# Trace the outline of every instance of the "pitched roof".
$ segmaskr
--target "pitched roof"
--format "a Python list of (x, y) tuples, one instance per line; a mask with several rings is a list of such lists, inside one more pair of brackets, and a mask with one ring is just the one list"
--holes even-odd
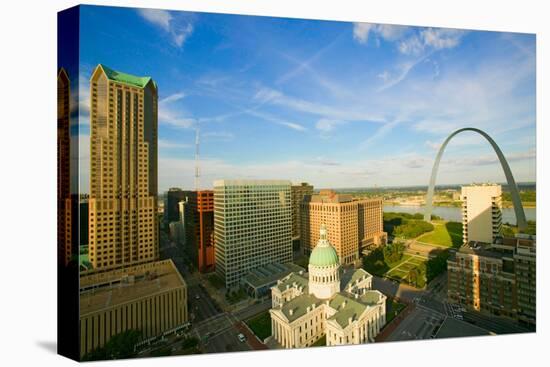
[[(108, 79), (117, 82), (124, 84), (141, 88), (143, 88), (153, 79), (150, 77), (140, 77), (116, 71), (102, 64), (98, 64), (104, 71)], [(153, 80), (153, 84), (156, 86)]]
[(363, 269), (347, 269), (345, 270), (344, 270), (341, 276), (341, 289), (343, 290), (347, 289), (349, 285), (354, 286), (355, 282), (359, 281), (363, 279), (363, 277), (368, 278), (373, 276)]
[(363, 303), (345, 293), (342, 292), (337, 294), (330, 300), (329, 305), (330, 307), (336, 310), (336, 313), (327, 320), (334, 320), (343, 328), (348, 327), (350, 317), (352, 321), (357, 320), (361, 315), (369, 306), (369, 305)]
[[(314, 304), (317, 308), (323, 302), (314, 296), (310, 294), (303, 294), (285, 303), (281, 308), (281, 310), (287, 319), (291, 322), (301, 317), (307, 313), (307, 308), (312, 306)], [(292, 309), (292, 314), (290, 313)]]
[(302, 275), (298, 273), (292, 272), (278, 282), (277, 287), (281, 292), (286, 290), (287, 284), (290, 289), (295, 283), (299, 287), (303, 287), (304, 293), (308, 293), (308, 284), (309, 282), (307, 272)]

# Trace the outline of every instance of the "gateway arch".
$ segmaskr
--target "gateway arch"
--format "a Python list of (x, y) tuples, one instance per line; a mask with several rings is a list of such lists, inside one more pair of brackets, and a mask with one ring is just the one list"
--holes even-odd
[(520, 198), (518, 189), (512, 173), (504, 155), (496, 143), (488, 134), (481, 130), (476, 128), (467, 127), (465, 128), (458, 129), (448, 136), (440, 148), (435, 160), (432, 170), (427, 194), (424, 218), (425, 221), (431, 221), (432, 205), (435, 183), (440, 161), (446, 146), (453, 137), (461, 132), (468, 131), (476, 132), (482, 136), (489, 142), (496, 153), (506, 177), (507, 183), (510, 190), (517, 223), (519, 230), (525, 230), (527, 227), (527, 223), (523, 207)]

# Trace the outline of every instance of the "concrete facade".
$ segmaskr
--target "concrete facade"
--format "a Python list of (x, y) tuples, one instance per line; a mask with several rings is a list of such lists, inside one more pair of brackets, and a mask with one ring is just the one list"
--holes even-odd
[(308, 197), (302, 202), (301, 219), (301, 244), (303, 253), (309, 256), (319, 238), (321, 224), (325, 224), (328, 230), (329, 240), (336, 250), (342, 264), (353, 264), (359, 260), (362, 254), (377, 246), (385, 244), (387, 240), (387, 235), (383, 230), (383, 203), (381, 199), (374, 199), (354, 200), (351, 195), (337, 194), (331, 190), (322, 190), (319, 194)]
[(465, 245), (472, 241), (476, 241), (488, 243), (493, 243), (497, 237), (501, 236), (502, 226), (502, 199), (501, 201), (502, 190), (500, 185), (492, 184), (475, 185), (463, 186), (461, 191), (463, 226), (463, 241)]
[(292, 261), (292, 243), (291, 196), (290, 181), (282, 180), (219, 180), (214, 182), (214, 231), (215, 253), (215, 271), (224, 280), (227, 289), (235, 289), (239, 287), (241, 279), (247, 275), (251, 270), (273, 263), (287, 263)]
[(296, 240), (300, 239), (301, 229), (300, 231), (301, 221), (301, 206), (303, 199), (307, 196), (313, 195), (313, 186), (306, 183), (301, 183), (298, 185), (292, 185), (291, 188), (292, 212), (292, 239)]
[(57, 214), (58, 212), (57, 223), (58, 263), (60, 265), (67, 266), (74, 252), (78, 253), (78, 248), (73, 249), (74, 245), (76, 232), (73, 225), (73, 201), (71, 195), (70, 152), (71, 148), (70, 123), (70, 101), (71, 97), (70, 86), (70, 80), (65, 70), (61, 68), (58, 73), (57, 80), (57, 164)]
[(127, 330), (140, 330), (143, 339), (158, 336), (186, 323), (188, 319), (187, 298), (187, 285), (170, 259), (146, 264), (135, 265), (127, 268), (89, 274), (83, 274), (80, 279), (80, 357), (104, 345), (113, 336)]
[(214, 270), (215, 264), (214, 225), (214, 190), (187, 191), (186, 200), (182, 206), (184, 211), (183, 216), (185, 224), (185, 238), (186, 248), (192, 256), (195, 264), (200, 272), (209, 272)]
[(90, 187), (89, 210), (89, 257), (94, 269), (100, 270), (121, 267), (155, 260), (159, 258), (157, 203), (157, 87), (152, 79), (145, 77), (137, 77), (114, 71), (102, 65), (98, 65), (93, 72), (90, 82)]

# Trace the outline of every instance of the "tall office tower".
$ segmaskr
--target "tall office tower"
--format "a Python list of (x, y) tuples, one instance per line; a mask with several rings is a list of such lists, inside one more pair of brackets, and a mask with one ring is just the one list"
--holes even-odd
[(502, 219), (501, 186), (494, 184), (478, 184), (474, 185), (463, 186), (461, 192), (463, 224), (463, 243), (467, 244), (471, 241), (477, 241), (487, 243), (493, 243), (497, 237), (501, 236)]
[(189, 252), (193, 260), (195, 265), (200, 272), (208, 272), (214, 270), (215, 262), (214, 237), (214, 191), (210, 190), (203, 190), (188, 192), (184, 207), (185, 235), (186, 248)]
[(70, 151), (71, 146), (70, 141), (70, 80), (65, 70), (61, 68), (58, 73), (57, 79), (58, 105), (57, 111), (58, 115), (57, 126), (57, 208), (58, 215), (57, 226), (58, 256), (58, 264), (66, 266), (71, 259), (73, 251), (73, 241), (76, 241), (74, 230), (72, 223), (72, 211), (73, 207), (71, 198)]
[(90, 115), (91, 128), (90, 145), (89, 249), (89, 257), (94, 269), (106, 269), (126, 266), (155, 260), (159, 258), (157, 200), (157, 104), (158, 96), (156, 83), (149, 77), (139, 77), (115, 71), (101, 64), (95, 68), (90, 81), (91, 96)]
[(452, 253), (447, 261), (448, 277), (448, 297), (450, 301), (460, 303), (471, 309), (484, 313), (508, 317), (530, 325), (536, 325), (536, 237), (518, 233), (514, 238), (498, 238), (492, 243), (485, 243), (472, 241), (462, 246), (456, 253)]
[(387, 241), (387, 235), (383, 230), (383, 200), (378, 198), (368, 199), (358, 200), (358, 223), (360, 252), (367, 254), (373, 249), (381, 245), (385, 245)]
[(385, 244), (387, 235), (383, 232), (382, 215), (382, 199), (370, 199), (354, 200), (351, 195), (343, 194), (338, 194), (331, 190), (321, 190), (319, 194), (308, 197), (302, 202), (301, 217), (301, 243), (304, 254), (309, 255), (319, 239), (319, 232), (322, 224), (326, 225), (329, 235), (329, 240), (336, 250), (342, 265), (354, 264), (360, 257), (362, 253), (367, 253), (374, 247)]
[(89, 227), (89, 222), (88, 218), (89, 212), (89, 204), (88, 206), (89, 196), (86, 194), (81, 194), (79, 197), (79, 227), (80, 233), (79, 238), (80, 238), (79, 242), (79, 246), (83, 246), (87, 247), (89, 244), (89, 237), (88, 233)]
[(291, 182), (284, 180), (219, 180), (214, 182), (214, 231), (215, 253), (215, 271), (225, 282), (227, 289), (234, 289), (238, 287), (241, 279), (252, 270), (273, 263), (287, 263), (292, 261), (292, 233)]
[(170, 223), (175, 221), (179, 221), (180, 217), (179, 216), (179, 208), (178, 203), (183, 200), (184, 200), (188, 191), (184, 191), (179, 188), (170, 188), (166, 194), (166, 201), (164, 209), (164, 216), (166, 223)]
[(291, 188), (292, 210), (292, 237), (294, 241), (300, 238), (300, 217), (301, 204), (305, 196), (313, 194), (313, 186), (306, 183), (302, 183), (298, 185), (292, 185)]

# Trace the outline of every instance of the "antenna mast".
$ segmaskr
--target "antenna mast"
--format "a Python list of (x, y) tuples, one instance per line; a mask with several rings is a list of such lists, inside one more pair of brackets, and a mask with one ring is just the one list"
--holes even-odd
[(199, 192), (200, 186), (200, 170), (199, 151), (199, 146), (200, 142), (199, 137), (199, 129), (198, 125), (196, 129), (195, 146), (195, 190)]

